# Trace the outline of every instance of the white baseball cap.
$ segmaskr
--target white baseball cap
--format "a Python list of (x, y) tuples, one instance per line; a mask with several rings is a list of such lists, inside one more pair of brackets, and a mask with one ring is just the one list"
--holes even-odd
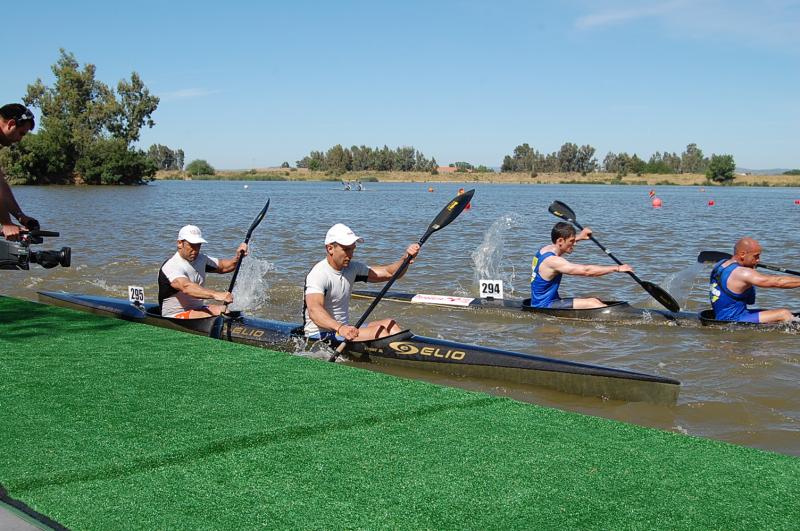
[(325, 244), (338, 243), (341, 245), (348, 246), (357, 242), (359, 243), (363, 243), (364, 239), (356, 235), (350, 228), (343, 224), (337, 223), (330, 228), (327, 232), (325, 240)]
[(207, 243), (207, 242), (202, 236), (201, 230), (197, 226), (191, 225), (186, 225), (180, 229), (178, 236), (178, 240), (184, 240), (192, 244)]

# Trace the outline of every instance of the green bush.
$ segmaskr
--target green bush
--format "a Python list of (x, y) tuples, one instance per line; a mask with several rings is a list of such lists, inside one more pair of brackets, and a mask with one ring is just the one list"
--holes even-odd
[(735, 163), (732, 155), (712, 155), (707, 169), (705, 174), (708, 180), (716, 183), (725, 184), (732, 184), (735, 178)]
[(153, 179), (156, 171), (156, 164), (142, 151), (128, 148), (126, 142), (121, 139), (98, 139), (91, 143), (76, 163), (75, 171), (86, 184), (142, 184)]
[(215, 175), (215, 170), (207, 161), (200, 159), (196, 159), (189, 163), (186, 167), (185, 171), (193, 176), (206, 175)]

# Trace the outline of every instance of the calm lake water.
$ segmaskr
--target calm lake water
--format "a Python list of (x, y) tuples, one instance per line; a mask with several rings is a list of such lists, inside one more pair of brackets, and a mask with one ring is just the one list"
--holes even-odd
[[(380, 265), (398, 259), (407, 245), (418, 240), (434, 217), (462, 185), (369, 183), (365, 192), (343, 192), (337, 183), (166, 181), (138, 187), (15, 187), (16, 196), (27, 212), (40, 219), (43, 228), (62, 232), (38, 249), (72, 246), (73, 267), (23, 272), (0, 271), (3, 294), (36, 300), (36, 290), (55, 290), (125, 297), (128, 284), (144, 285), (149, 301), (157, 298), (156, 277), (159, 264), (173, 253), (178, 229), (188, 223), (200, 225), (208, 242), (203, 249), (213, 256), (230, 256), (268, 197), (272, 199), (268, 215), (253, 237), (254, 258), (247, 259), (235, 294), (246, 310), (258, 316), (300, 322), (304, 274), (324, 256), (323, 235), (332, 223), (345, 222), (367, 241), (356, 250), (356, 259)], [(800, 189), (665, 187), (655, 189), (665, 205), (660, 209), (651, 208), (647, 187), (588, 185), (482, 185), (477, 185), (473, 205), (450, 226), (432, 236), (408, 274), (393, 289), (419, 293), (476, 295), (479, 275), (504, 279), (508, 296), (527, 297), (532, 254), (549, 240), (550, 229), (557, 220), (546, 209), (554, 199), (571, 205), (581, 223), (592, 228), (597, 238), (636, 270), (638, 275), (667, 289), (690, 312), (707, 307), (706, 283), (709, 267), (695, 264), (699, 250), (731, 251), (735, 240), (747, 234), (762, 242), (764, 262), (800, 270), (796, 236), (791, 230), (800, 220)], [(410, 375), (522, 400), (800, 456), (800, 360), (798, 334), (786, 331), (727, 331), (663, 325), (620, 325), (562, 322), (534, 316), (429, 308), (385, 302), (379, 305), (372, 317), (393, 317), (419, 334), (662, 375), (683, 382), (677, 406), (660, 406), (607, 401), (478, 380), (455, 380), (423, 373)], [(658, 307), (627, 275), (614, 274), (595, 279), (565, 278), (561, 296), (579, 295), (631, 301), (635, 306)], [(800, 290), (760, 290), (759, 306), (800, 308)], [(571, 258), (575, 262), (609, 264), (611, 260), (590, 242), (581, 242)], [(211, 286), (225, 288), (228, 277), (209, 278)], [(357, 317), (367, 304), (354, 302), (353, 313)]]

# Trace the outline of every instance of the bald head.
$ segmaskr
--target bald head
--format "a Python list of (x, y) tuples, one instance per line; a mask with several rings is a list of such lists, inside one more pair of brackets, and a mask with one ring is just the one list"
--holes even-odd
[(734, 248), (734, 254), (737, 255), (749, 253), (760, 252), (761, 248), (760, 244), (754, 239), (749, 237), (744, 237), (737, 241)]
[(734, 259), (739, 265), (752, 268), (755, 268), (759, 262), (762, 249), (760, 245), (754, 238), (745, 237), (737, 241), (734, 250)]

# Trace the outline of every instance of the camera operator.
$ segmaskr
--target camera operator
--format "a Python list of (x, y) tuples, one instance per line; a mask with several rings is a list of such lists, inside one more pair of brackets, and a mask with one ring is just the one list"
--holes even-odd
[[(18, 240), (20, 235), (20, 227), (14, 224), (11, 219), (12, 214), (27, 230), (34, 230), (39, 228), (39, 221), (23, 213), (13, 194), (0, 167), (0, 223), (2, 227), (2, 235), (8, 240)], [(0, 145), (9, 146), (21, 140), (26, 134), (34, 129), (35, 123), (33, 113), (23, 105), (16, 103), (0, 106)]]

